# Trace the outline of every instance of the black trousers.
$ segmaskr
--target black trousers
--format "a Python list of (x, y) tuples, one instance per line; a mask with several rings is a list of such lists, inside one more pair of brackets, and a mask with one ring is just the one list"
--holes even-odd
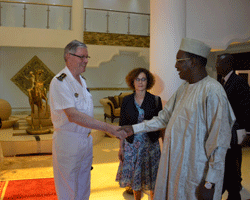
[(242, 154), (242, 147), (239, 145), (231, 145), (231, 149), (228, 149), (226, 156), (225, 165), (225, 170), (223, 187), (222, 194), (227, 190), (228, 192), (228, 200), (241, 200), (240, 192), (242, 188), (241, 181), (242, 181), (241, 174)]

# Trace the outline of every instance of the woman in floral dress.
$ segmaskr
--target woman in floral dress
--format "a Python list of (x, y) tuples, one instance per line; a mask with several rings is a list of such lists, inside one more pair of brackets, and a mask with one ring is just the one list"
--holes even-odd
[[(121, 140), (120, 143), (119, 158), (120, 162), (116, 178), (116, 181), (119, 181), (120, 187), (131, 187), (133, 191), (135, 200), (140, 200), (142, 191), (150, 190), (151, 199), (153, 199), (154, 194), (154, 190), (158, 168), (161, 152), (160, 154), (159, 136), (160, 132), (159, 132), (142, 133), (136, 134), (129, 137), (125, 140)], [(130, 72), (126, 77), (126, 82), (130, 88), (134, 89), (134, 93), (124, 97), (122, 104), (120, 118), (120, 125), (131, 125), (139, 123), (144, 120), (148, 120), (158, 115), (158, 113), (162, 108), (161, 98), (146, 91), (154, 86), (155, 80), (153, 75), (147, 69), (141, 68), (136, 68)]]

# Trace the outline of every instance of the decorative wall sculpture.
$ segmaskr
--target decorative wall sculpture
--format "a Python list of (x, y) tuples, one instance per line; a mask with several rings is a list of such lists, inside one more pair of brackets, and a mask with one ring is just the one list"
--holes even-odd
[(32, 88), (33, 80), (33, 76), (36, 72), (37, 70), (41, 70), (43, 71), (43, 75), (41, 78), (44, 83), (44, 87), (46, 90), (47, 92), (49, 89), (49, 85), (51, 81), (55, 74), (36, 56), (34, 56), (22, 69), (17, 72), (17, 74), (12, 77), (11, 80), (13, 82), (18, 86), (20, 90), (28, 96), (28, 89)]
[(144, 47), (149, 48), (150, 46), (150, 36), (131, 35), (123, 34), (108, 33), (88, 32), (84, 32), (84, 36), (83, 39), (86, 44), (102, 45), (117, 46), (123, 46), (140, 47)]

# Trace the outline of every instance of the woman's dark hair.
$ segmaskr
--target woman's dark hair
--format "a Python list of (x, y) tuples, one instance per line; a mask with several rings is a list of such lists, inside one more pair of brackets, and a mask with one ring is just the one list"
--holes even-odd
[(147, 80), (147, 86), (146, 88), (147, 90), (152, 88), (153, 87), (155, 83), (155, 79), (152, 73), (148, 70), (144, 68), (136, 68), (131, 71), (130, 71), (126, 77), (126, 82), (128, 86), (132, 89), (135, 89), (134, 85), (134, 81), (139, 75), (139, 74), (143, 72), (146, 76)]

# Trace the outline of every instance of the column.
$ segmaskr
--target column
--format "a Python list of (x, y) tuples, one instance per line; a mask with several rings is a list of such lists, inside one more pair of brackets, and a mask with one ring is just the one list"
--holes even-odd
[(180, 44), (182, 38), (185, 37), (186, 29), (186, 0), (150, 0), (150, 13), (151, 17), (150, 22), (150, 71), (155, 75), (156, 79), (156, 83), (154, 87), (151, 91), (154, 94), (161, 96), (164, 104), (172, 95), (180, 85), (182, 81), (179, 77), (175, 67), (176, 57)]
[[(84, 0), (73, 0), (72, 5), (72, 30), (75, 34), (75, 39), (79, 40), (79, 41), (83, 42), (84, 24)], [(72, 40), (71, 38), (69, 42)]]

